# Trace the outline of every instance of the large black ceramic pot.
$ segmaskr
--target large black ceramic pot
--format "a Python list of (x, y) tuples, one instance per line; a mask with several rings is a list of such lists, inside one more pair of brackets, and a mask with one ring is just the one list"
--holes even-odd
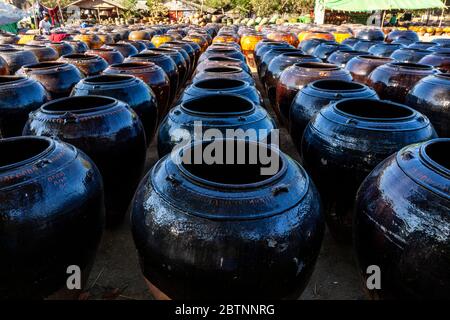
[(360, 40), (352, 46), (353, 50), (360, 51), (364, 51), (368, 52), (372, 46), (373, 46), (384, 42), (376, 41), (364, 40)]
[(265, 53), (275, 48), (281, 49), (282, 48), (295, 48), (286, 42), (282, 42), (267, 40), (266, 39), (259, 42), (258, 43), (255, 47), (254, 54), (255, 63), (257, 68), (258, 74), (260, 73), (259, 67), (261, 63), (261, 60)]
[(9, 74), (13, 74), (23, 66), (25, 65), (38, 63), (39, 61), (35, 54), (32, 51), (13, 48), (0, 48), (0, 57), (7, 63)]
[(411, 30), (394, 30), (389, 33), (386, 37), (386, 42), (391, 42), (396, 41), (400, 39), (406, 39), (412, 42), (414, 42), (419, 41), (419, 37), (416, 32), (415, 32)]
[(249, 139), (263, 141), (269, 141), (271, 132), (276, 128), (275, 123), (265, 109), (246, 98), (235, 94), (229, 94), (218, 93), (190, 99), (176, 106), (170, 111), (159, 127), (158, 138), (158, 153), (160, 158), (171, 152), (177, 146), (182, 146), (189, 139), (194, 139), (194, 133), (199, 131), (203, 133), (209, 129), (217, 131), (225, 137), (227, 129), (245, 131), (249, 130)]
[(182, 42), (176, 41), (170, 41), (172, 42), (167, 42), (161, 45), (159, 48), (164, 49), (164, 48), (177, 50), (184, 58), (187, 64), (188, 68), (188, 72), (187, 79), (191, 77), (193, 72), (195, 68), (195, 52), (190, 45), (187, 44)]
[(74, 88), (71, 94), (73, 96), (77, 96), (98, 95), (111, 97), (122, 101), (128, 104), (139, 117), (144, 127), (146, 137), (147, 145), (151, 144), (158, 122), (158, 107), (156, 98), (150, 87), (142, 80), (131, 75), (120, 75), (107, 74), (86, 78), (80, 81)]
[(235, 79), (217, 78), (210, 78), (212, 79), (201, 80), (193, 83), (185, 89), (180, 99), (179, 103), (183, 103), (190, 99), (213, 94), (235, 94), (247, 98), (257, 105), (263, 105), (262, 97), (256, 87), (251, 85), (244, 81)]
[(5, 299), (42, 299), (57, 291), (66, 288), (68, 266), (76, 265), (81, 268), (82, 274), (81, 283), (86, 283), (102, 233), (104, 224), (104, 212), (102, 179), (98, 170), (91, 159), (71, 145), (53, 139), (41, 137), (16, 137), (7, 139), (0, 139), (0, 211), (2, 216), (0, 238), (0, 298)]
[(26, 44), (28, 45), (18, 45), (15, 47), (33, 52), (38, 59), (39, 62), (54, 61), (58, 59), (59, 55), (57, 51), (51, 47), (43, 45), (30, 45)]
[(385, 36), (383, 32), (380, 28), (367, 28), (358, 32), (356, 36), (357, 38), (366, 40), (375, 41), (383, 41), (385, 37)]
[(119, 42), (121, 43), (107, 44), (103, 45), (102, 48), (109, 49), (114, 49), (120, 52), (123, 56), (125, 58), (131, 55), (133, 55), (139, 53), (139, 49), (138, 51), (132, 44), (125, 42)]
[(315, 81), (307, 85), (300, 90), (295, 97), (290, 108), (289, 125), (289, 132), (298, 150), (300, 150), (300, 146), (303, 133), (310, 120), (325, 106), (336, 101), (349, 98), (358, 98), (377, 99), (378, 97), (374, 90), (362, 84), (355, 82), (340, 80), (335, 80), (325, 79)]
[(244, 62), (246, 61), (244, 56), (243, 53), (236, 49), (228, 48), (209, 48), (200, 56), (199, 63), (206, 59), (207, 59), (211, 56), (223, 56), (238, 59)]
[(378, 43), (372, 46), (368, 49), (368, 53), (369, 53), (375, 56), (382, 57), (390, 57), (393, 52), (398, 49), (400, 49), (404, 47), (402, 44), (398, 44), (382, 42), (383, 43)]
[(306, 54), (312, 55), (317, 46), (318, 46), (324, 43), (331, 44), (336, 44), (336, 42), (334, 41), (323, 39), (315, 38), (311, 38), (313, 39), (309, 39), (301, 41), (298, 47), (300, 49)]
[(309, 123), (304, 132), (301, 145), (301, 154), (305, 167), (319, 189), (325, 208), (327, 222), (331, 232), (336, 239), (341, 241), (350, 242), (355, 196), (358, 188), (366, 176), (383, 160), (406, 145), (421, 142), (437, 136), (427, 117), (406, 106), (382, 100), (354, 98), (338, 101), (321, 109)]
[(204, 69), (211, 67), (233, 66), (242, 68), (247, 73), (251, 74), (251, 72), (250, 68), (246, 62), (242, 62), (242, 61), (238, 59), (221, 56), (212, 56), (207, 59), (208, 60), (203, 60), (202, 62), (198, 64), (194, 74), (200, 73), (200, 72), (204, 71)]
[(411, 63), (418, 63), (422, 58), (431, 53), (430, 51), (421, 49), (401, 48), (396, 50), (392, 53), (390, 57), (400, 62)]
[(349, 60), (357, 56), (367, 55), (367, 52), (362, 51), (348, 50), (337, 50), (330, 54), (328, 58), (327, 57), (327, 62), (330, 63), (334, 64), (342, 68), (344, 68)]
[(195, 82), (202, 80), (214, 78), (220, 78), (235, 79), (244, 81), (248, 83), (253, 86), (256, 84), (252, 76), (239, 67), (223, 66), (221, 67), (210, 67), (203, 69), (203, 71), (196, 73), (192, 81)]
[(438, 45), (438, 43), (434, 42), (418, 41), (409, 45), (408, 48), (415, 49), (421, 49), (425, 50), (427, 49)]
[(283, 54), (284, 53), (298, 53), (303, 54), (303, 53), (300, 49), (292, 48), (275, 48), (266, 52), (262, 58), (259, 67), (259, 77), (263, 83), (265, 82), (267, 69), (271, 61), (279, 55)]
[(59, 99), (46, 103), (31, 115), (23, 131), (24, 135), (55, 136), (77, 147), (88, 155), (94, 161), (103, 177), (105, 191), (106, 221), (108, 225), (112, 226), (121, 222), (129, 205), (134, 192), (142, 173), (146, 155), (145, 133), (141, 122), (136, 114), (126, 103), (109, 97), (97, 96), (80, 96)]
[(371, 72), (368, 79), (368, 85), (375, 89), (380, 98), (398, 102), (403, 104), (406, 96), (411, 88), (421, 79), (437, 72), (433, 67), (421, 64), (409, 63), (392, 62), (380, 66)]
[(449, 52), (434, 52), (422, 58), (419, 62), (419, 64), (424, 64), (433, 66), (433, 67), (442, 72), (450, 73), (450, 49), (449, 47)]
[(61, 57), (58, 61), (69, 63), (74, 65), (86, 76), (92, 76), (97, 75), (104, 71), (108, 67), (108, 63), (105, 59), (98, 55), (82, 54), (69, 54)]
[(22, 135), (22, 131), (25, 124), (28, 119), (28, 114), (37, 109), (48, 100), (47, 93), (43, 86), (36, 80), (22, 76), (0, 76), (0, 138), (18, 136)]
[(109, 65), (113, 64), (122, 63), (124, 59), (124, 57), (119, 51), (115, 49), (100, 48), (98, 49), (87, 50), (87, 54), (92, 55), (97, 55), (103, 58)]
[(350, 37), (345, 39), (340, 43), (343, 44), (348, 45), (352, 47), (358, 42), (361, 40), (359, 39), (354, 37)]
[(170, 96), (169, 101), (170, 99), (169, 107), (173, 101), (177, 93), (179, 82), (179, 75), (178, 71), (177, 66), (173, 60), (173, 59), (166, 55), (160, 53), (150, 52), (145, 52), (147, 53), (142, 53), (131, 56), (125, 59), (125, 62), (152, 62), (162, 68), (167, 75), (170, 81)]
[(411, 90), (406, 97), (406, 104), (418, 111), (426, 115), (430, 120), (439, 136), (442, 137), (450, 138), (450, 74), (434, 74), (426, 77), (419, 81)]
[(311, 180), (299, 164), (284, 154), (259, 143), (249, 142), (231, 145), (231, 151), (223, 148), (224, 157), (233, 158), (243, 148), (248, 155), (252, 147), (261, 154), (268, 154), (275, 168), (262, 175), (263, 163), (257, 158), (252, 165), (248, 157), (240, 164), (205, 164), (190, 164), (180, 159), (190, 154), (206, 152), (211, 142), (202, 142), (179, 150), (178, 157), (166, 156), (155, 165), (143, 180), (134, 197), (131, 220), (133, 237), (140, 259), (141, 270), (152, 293), (158, 299), (249, 299), (268, 299), (297, 298), (308, 282), (320, 249), (324, 227), (319, 196)]
[(316, 47), (312, 54), (313, 55), (318, 58), (325, 62), (332, 53), (338, 50), (352, 50), (351, 46), (338, 44), (336, 43), (332, 43), (324, 42), (322, 43)]
[(296, 63), (315, 62), (321, 62), (321, 59), (318, 58), (311, 55), (306, 55), (302, 53), (298, 52), (289, 52), (278, 55), (269, 63), (265, 76), (263, 84), (265, 85), (268, 97), (271, 105), (274, 105), (276, 102), (276, 89), (281, 73), (287, 68), (291, 66)]
[(84, 53), (89, 50), (89, 48), (87, 44), (85, 42), (81, 41), (72, 40), (70, 41), (64, 41), (67, 43), (72, 46), (73, 50), (74, 48), (74, 53)]
[(178, 74), (179, 76), (178, 91), (182, 89), (183, 88), (188, 77), (188, 70), (189, 72), (188, 66), (189, 60), (185, 60), (185, 59), (181, 53), (174, 49), (166, 48), (153, 48), (155, 49), (150, 49), (145, 51), (145, 53), (150, 52), (161, 54), (165, 55), (171, 58), (175, 63), (177, 67)]
[(348, 71), (344, 70), (333, 64), (311, 62), (313, 63), (299, 63), (287, 68), (281, 73), (280, 78), (277, 84), (276, 93), (276, 103), (272, 107), (277, 115), (278, 119), (288, 128), (289, 116), (291, 104), (299, 90), (311, 82), (321, 79), (329, 79), (351, 81), (352, 77)]
[(49, 93), (50, 99), (54, 99), (69, 96), (72, 88), (84, 77), (77, 67), (71, 64), (62, 62), (45, 62), (30, 65), (26, 65), (17, 72), (18, 75), (26, 75), (40, 82)]
[(367, 277), (367, 266), (375, 265), (380, 268), (382, 276), (381, 290), (376, 290), (376, 298), (393, 299), (447, 299), (450, 294), (450, 237), (448, 231), (450, 227), (450, 166), (448, 152), (450, 148), (450, 139), (436, 139), (420, 144), (413, 144), (392, 155), (373, 170), (360, 187), (357, 195), (354, 228), (354, 241), (360, 269), (363, 277)]
[(369, 55), (358, 56), (354, 57), (348, 61), (345, 67), (346, 70), (349, 71), (354, 81), (366, 84), (368, 84), (369, 74), (375, 69), (381, 65), (395, 61), (391, 58), (387, 57), (381, 57)]

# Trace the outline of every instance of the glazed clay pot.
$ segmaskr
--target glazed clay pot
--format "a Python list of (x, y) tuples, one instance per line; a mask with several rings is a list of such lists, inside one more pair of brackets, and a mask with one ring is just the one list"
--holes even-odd
[(242, 80), (248, 83), (253, 86), (255, 85), (254, 78), (242, 69), (243, 68), (231, 66), (222, 66), (220, 67), (210, 67), (203, 69), (203, 71), (196, 73), (192, 81), (195, 82), (202, 80), (214, 78), (222, 78)]
[(241, 60), (233, 58), (230, 58), (222, 56), (212, 56), (198, 64), (197, 68), (195, 70), (195, 74), (202, 72), (207, 68), (218, 67), (238, 67), (240, 68), (249, 74), (251, 74), (252, 73), (247, 63), (241, 61)]
[[(0, 296), (4, 299), (42, 299), (57, 291), (66, 289), (68, 266), (75, 265), (81, 269), (82, 284), (86, 284), (102, 234), (104, 222), (103, 188), (100, 173), (90, 158), (71, 145), (52, 139), (41, 137), (16, 137), (0, 140), (0, 184), (2, 223), (0, 254)], [(17, 241), (19, 234), (22, 241)]]
[(321, 62), (320, 59), (310, 55), (306, 55), (298, 52), (288, 52), (277, 56), (269, 63), (268, 68), (266, 72), (265, 83), (267, 95), (272, 106), (276, 103), (276, 89), (281, 73), (288, 67), (296, 63), (313, 62)]
[(48, 100), (47, 93), (44, 88), (40, 83), (33, 79), (21, 76), (0, 76), (0, 138), (4, 138), (22, 135), (22, 130), (28, 118), (28, 114), (38, 108)]
[[(128, 44), (134, 47), (138, 52), (138, 53), (143, 51), (149, 48), (154, 48), (154, 45), (148, 40), (139, 40), (135, 41), (131, 40), (124, 40), (122, 41), (121, 41), (117, 44)], [(123, 49), (126, 50), (132, 50), (127, 46)]]
[(426, 65), (411, 63), (390, 62), (392, 63), (385, 64), (378, 67), (369, 75), (368, 85), (375, 89), (380, 98), (403, 103), (408, 92), (420, 79), (437, 72), (433, 67)]
[(128, 36), (128, 39), (131, 40), (151, 40), (151, 34), (143, 30), (134, 30), (136, 31), (131, 31)]
[(419, 38), (416, 32), (409, 30), (395, 30), (391, 32), (386, 36), (386, 42), (391, 42), (396, 41), (400, 39), (406, 39), (409, 41), (414, 42), (419, 41)]
[[(311, 180), (299, 164), (284, 154), (279, 154), (279, 169), (270, 175), (261, 175), (262, 162), (241, 165), (219, 164), (212, 165), (200, 164), (190, 165), (167, 156), (158, 162), (140, 184), (133, 201), (131, 222), (134, 241), (138, 252), (142, 272), (153, 296), (162, 299), (224, 299), (252, 297), (258, 299), (293, 299), (299, 296), (308, 282), (321, 246), (324, 228), (319, 196)], [(208, 147), (208, 141), (194, 146), (182, 152), (193, 154), (197, 148)], [(269, 153), (265, 144), (258, 144), (261, 153)], [(253, 142), (247, 142), (242, 145), (249, 150)], [(277, 151), (271, 148), (274, 157)]]
[(243, 35), (240, 40), (240, 42), (242, 49), (243, 53), (246, 57), (248, 62), (251, 66), (256, 67), (256, 63), (254, 58), (254, 54), (255, 48), (258, 42), (259, 42), (264, 38), (262, 34), (258, 34), (248, 33), (250, 34)]
[(3, 75), (8, 75), (9, 73), (8, 65), (6, 61), (0, 56), (0, 76)]
[(350, 46), (333, 43), (324, 42), (320, 44), (314, 49), (314, 50), (312, 54), (313, 55), (325, 62), (332, 53), (338, 50), (353, 50)]
[(317, 185), (323, 201), (328, 225), (333, 236), (339, 241), (351, 242), (351, 229), (356, 192), (364, 179), (378, 164), (390, 155), (407, 145), (424, 141), (434, 138), (436, 134), (428, 119), (423, 115), (404, 105), (381, 100), (356, 98), (341, 100), (322, 108), (307, 126), (304, 132), (301, 144), (301, 154), (305, 167)]
[(133, 55), (139, 53), (139, 52), (132, 44), (124, 42), (120, 43), (118, 43), (103, 45), (102, 48), (110, 49), (114, 49), (120, 52), (123, 56), (125, 58), (131, 55)]
[(448, 52), (441, 52), (443, 53), (438, 52), (432, 53), (428, 55), (427, 55), (420, 60), (419, 61), (420, 64), (424, 64), (433, 66), (433, 67), (442, 72), (450, 73), (450, 51)]
[(327, 62), (330, 63), (334, 64), (342, 68), (344, 68), (349, 60), (356, 56), (367, 55), (367, 52), (362, 51), (348, 50), (344, 50), (338, 50), (331, 53), (327, 59)]
[(54, 61), (58, 59), (59, 55), (57, 51), (51, 47), (50, 46), (32, 45), (23, 45), (25, 46), (21, 46), (21, 49), (27, 50), (33, 52), (37, 58), (39, 62)]
[(382, 30), (378, 28), (367, 28), (358, 32), (356, 36), (357, 38), (366, 40), (375, 41), (384, 41), (385, 36)]
[[(244, 97), (234, 94), (220, 92), (213, 94), (200, 96), (183, 102), (171, 109), (166, 117), (162, 122), (158, 131), (158, 154), (160, 158), (169, 153), (181, 143), (185, 143), (188, 138), (187, 136), (180, 136), (180, 132), (184, 132), (189, 135), (190, 139), (194, 139), (194, 133), (199, 131), (203, 132), (211, 128), (219, 130), (224, 137), (227, 129), (239, 130), (238, 129), (254, 131), (255, 135), (246, 139), (270, 142), (270, 133), (276, 128), (274, 122), (266, 110), (259, 105), (255, 105), (252, 101)], [(201, 128), (195, 123), (201, 120)]]
[(312, 55), (314, 51), (317, 47), (318, 46), (325, 43), (326, 44), (335, 44), (337, 43), (333, 40), (319, 39), (312, 38), (314, 39), (305, 40), (300, 43), (298, 47), (300, 49), (306, 54)]
[(262, 97), (259, 92), (255, 87), (250, 85), (246, 82), (241, 80), (221, 78), (212, 78), (210, 79), (198, 81), (188, 86), (184, 91), (182, 95), (178, 104), (183, 103), (190, 99), (204, 96), (209, 95), (221, 93), (226, 94), (233, 94), (241, 96), (251, 100), (254, 104), (259, 105), (263, 105)]
[(97, 35), (103, 44), (110, 44), (114, 43), (114, 41), (112, 37), (110, 36), (112, 35), (106, 34), (98, 34), (97, 32)]
[(194, 65), (196, 65), (201, 54), (201, 49), (200, 45), (199, 45), (195, 42), (187, 40), (180, 40), (180, 42), (187, 44), (194, 50), (195, 54), (195, 61)]
[(74, 41), (75, 40), (83, 41), (90, 49), (96, 49), (100, 48), (103, 44), (103, 43), (97, 35), (93, 34), (79, 34), (74, 37)]
[(103, 178), (105, 191), (106, 221), (108, 225), (115, 225), (121, 223), (140, 178), (145, 160), (146, 147), (144, 130), (138, 117), (129, 107), (126, 103), (112, 98), (100, 96), (78, 96), (58, 99), (45, 104), (35, 112), (30, 114), (30, 118), (24, 129), (24, 135), (55, 136), (75, 146), (87, 154), (97, 166)]
[(17, 44), (20, 39), (20, 37), (14, 34), (10, 33), (1, 33), (0, 36), (0, 44)]
[(40, 82), (44, 87), (48, 93), (51, 100), (54, 99), (69, 96), (72, 89), (83, 77), (82, 73), (78, 69), (78, 68), (71, 64), (62, 62), (45, 62), (35, 64), (27, 65), (21, 68), (17, 73), (19, 75), (26, 75)]
[(105, 70), (102, 74), (129, 74), (141, 79), (151, 88), (156, 97), (157, 101), (159, 118), (161, 118), (167, 113), (170, 94), (170, 81), (162, 68), (151, 62), (134, 62), (132, 63), (125, 63), (112, 65)]
[(438, 45), (438, 43), (434, 42), (418, 41), (409, 45), (408, 48), (415, 49), (420, 49), (425, 50), (427, 49)]
[(330, 79), (351, 81), (352, 78), (349, 72), (338, 67), (332, 64), (312, 62), (310, 63), (303, 63), (295, 64), (282, 72), (276, 88), (276, 102), (274, 108), (274, 110), (282, 123), (286, 126), (288, 126), (289, 120), (289, 116), (291, 104), (299, 90), (312, 81), (322, 79)]
[(361, 273), (364, 278), (368, 276), (366, 272), (368, 265), (376, 265), (383, 271), (383, 284), (373, 297), (385, 299), (446, 299), (450, 293), (450, 240), (447, 232), (450, 227), (449, 210), (450, 166), (448, 160), (448, 151), (450, 147), (450, 139), (435, 139), (421, 144), (413, 144), (392, 155), (373, 170), (360, 187), (357, 195), (354, 228), (355, 247)]
[(27, 50), (13, 49), (0, 49), (0, 58), (7, 62), (9, 74), (13, 74), (23, 66), (25, 65), (38, 63), (39, 62), (36, 56), (33, 52)]
[(354, 82), (339, 80), (333, 80), (325, 79), (323, 80), (318, 80), (308, 84), (300, 90), (293, 100), (290, 110), (289, 123), (289, 132), (296, 147), (300, 152), (301, 140), (303, 133), (309, 122), (322, 108), (329, 104), (343, 99), (352, 98), (379, 99), (374, 90), (362, 84)]
[(426, 77), (420, 80), (411, 90), (406, 97), (406, 103), (407, 105), (424, 114), (429, 118), (439, 136), (449, 138), (450, 136), (450, 74), (434, 74)]
[(170, 96), (169, 101), (170, 101), (169, 105), (174, 101), (176, 94), (178, 90), (179, 80), (179, 76), (177, 66), (173, 60), (173, 59), (166, 55), (159, 53), (151, 52), (147, 52), (131, 56), (125, 59), (125, 62), (152, 62), (162, 68), (167, 75), (170, 81)]
[(371, 72), (376, 68), (381, 65), (394, 61), (392, 58), (386, 57), (380, 57), (368, 55), (363, 55), (361, 56), (357, 56), (353, 58), (348, 61), (345, 67), (346, 70), (349, 71), (354, 81), (362, 83), (368, 85), (368, 78)]
[(47, 45), (57, 51), (57, 52), (60, 57), (64, 55), (73, 54), (75, 53), (75, 51), (73, 47), (69, 44), (64, 42), (50, 42), (52, 43), (47, 43)]
[(340, 43), (343, 44), (348, 45), (352, 47), (356, 44), (356, 43), (360, 41), (360, 39), (352, 37), (348, 37), (350, 38), (347, 38)]
[(67, 41), (63, 41), (71, 45), (74, 50), (74, 53), (84, 53), (89, 50), (89, 48), (87, 44), (85, 42), (81, 41), (74, 40), (71, 40)]
[(82, 54), (70, 54), (61, 57), (58, 61), (69, 63), (74, 65), (86, 76), (90, 76), (97, 75), (104, 71), (108, 66), (108, 62), (100, 56), (96, 55)]
[(360, 39), (360, 40), (352, 46), (353, 50), (360, 51), (364, 51), (368, 52), (372, 46), (373, 46), (384, 42), (377, 41), (373, 41)]
[(418, 49), (405, 48), (401, 48), (396, 50), (392, 53), (390, 57), (398, 61), (398, 62), (413, 63), (417, 63), (425, 56), (430, 54), (430, 51), (426, 50)]
[(259, 75), (260, 71), (260, 68), (261, 60), (265, 53), (275, 48), (281, 49), (282, 48), (294, 48), (294, 47), (284, 42), (270, 42), (262, 41), (258, 43), (258, 44), (255, 48), (254, 56), (255, 62), (257, 69)]
[(189, 69), (188, 78), (190, 78), (195, 69), (196, 55), (194, 50), (189, 44), (181, 42), (182, 41), (170, 41), (172, 42), (167, 42), (160, 46), (160, 48), (167, 48), (174, 49), (180, 52), (188, 63)]
[(111, 97), (127, 103), (134, 112), (139, 116), (144, 128), (146, 137), (147, 145), (151, 144), (158, 122), (158, 108), (156, 98), (152, 90), (145, 82), (140, 79), (130, 75), (119, 75), (109, 74), (90, 77), (82, 80), (75, 86), (71, 94), (73, 96), (77, 96), (98, 95)]
[(102, 57), (109, 65), (113, 64), (122, 63), (124, 59), (124, 57), (118, 50), (114, 49), (109, 49), (102, 48), (98, 49), (88, 50), (86, 53), (89, 55), (96, 55)]
[(212, 56), (222, 56), (229, 57), (241, 60), (241, 61), (245, 62), (245, 56), (239, 51), (235, 49), (227, 48), (209, 48), (200, 56), (199, 63), (200, 63), (204, 60), (205, 60)]
[(279, 55), (283, 54), (284, 53), (303, 53), (300, 49), (292, 48), (273, 48), (265, 53), (261, 60), (259, 67), (259, 76), (262, 82), (265, 83), (266, 81), (266, 73), (269, 65), (271, 61)]
[(335, 41), (334, 35), (332, 33), (324, 31), (303, 31), (305, 32), (302, 32), (298, 35), (298, 39), (300, 43), (307, 40), (312, 39), (321, 39), (331, 41)]
[(184, 59), (183, 55), (176, 50), (168, 48), (162, 48), (158, 48), (150, 49), (145, 51), (145, 53), (155, 53), (165, 55), (171, 58), (174, 62), (177, 68), (179, 80), (178, 83), (178, 91), (182, 89), (183, 88), (188, 76), (188, 63), (189, 61)]
[(164, 43), (167, 42), (176, 40), (175, 38), (169, 35), (156, 35), (151, 38), (151, 41), (156, 48), (157, 48)]
[(370, 47), (368, 51), (370, 54), (381, 57), (390, 57), (393, 52), (398, 49), (405, 47), (401, 44), (397, 44), (389, 43), (381, 42), (383, 43), (378, 43)]

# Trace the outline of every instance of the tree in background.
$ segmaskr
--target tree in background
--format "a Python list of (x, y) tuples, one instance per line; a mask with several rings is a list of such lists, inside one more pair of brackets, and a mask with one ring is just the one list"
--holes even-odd
[(152, 17), (158, 17), (167, 16), (168, 12), (168, 11), (167, 7), (165, 7), (162, 0), (147, 0), (147, 5), (149, 12)]

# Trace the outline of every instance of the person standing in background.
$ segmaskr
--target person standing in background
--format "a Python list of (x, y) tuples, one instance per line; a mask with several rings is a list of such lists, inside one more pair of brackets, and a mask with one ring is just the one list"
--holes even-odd
[(48, 14), (44, 14), (44, 18), (40, 21), (39, 26), (39, 30), (40, 34), (50, 34), (51, 24), (49, 21), (49, 17), (50, 18)]

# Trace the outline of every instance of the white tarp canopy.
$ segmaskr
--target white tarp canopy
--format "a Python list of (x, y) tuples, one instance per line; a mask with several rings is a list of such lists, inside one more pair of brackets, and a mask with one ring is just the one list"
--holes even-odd
[(8, 4), (4, 2), (0, 2), (0, 25), (3, 25), (17, 22), (21, 20), (26, 17), (31, 16), (31, 13), (27, 12), (16, 7), (14, 5)]

